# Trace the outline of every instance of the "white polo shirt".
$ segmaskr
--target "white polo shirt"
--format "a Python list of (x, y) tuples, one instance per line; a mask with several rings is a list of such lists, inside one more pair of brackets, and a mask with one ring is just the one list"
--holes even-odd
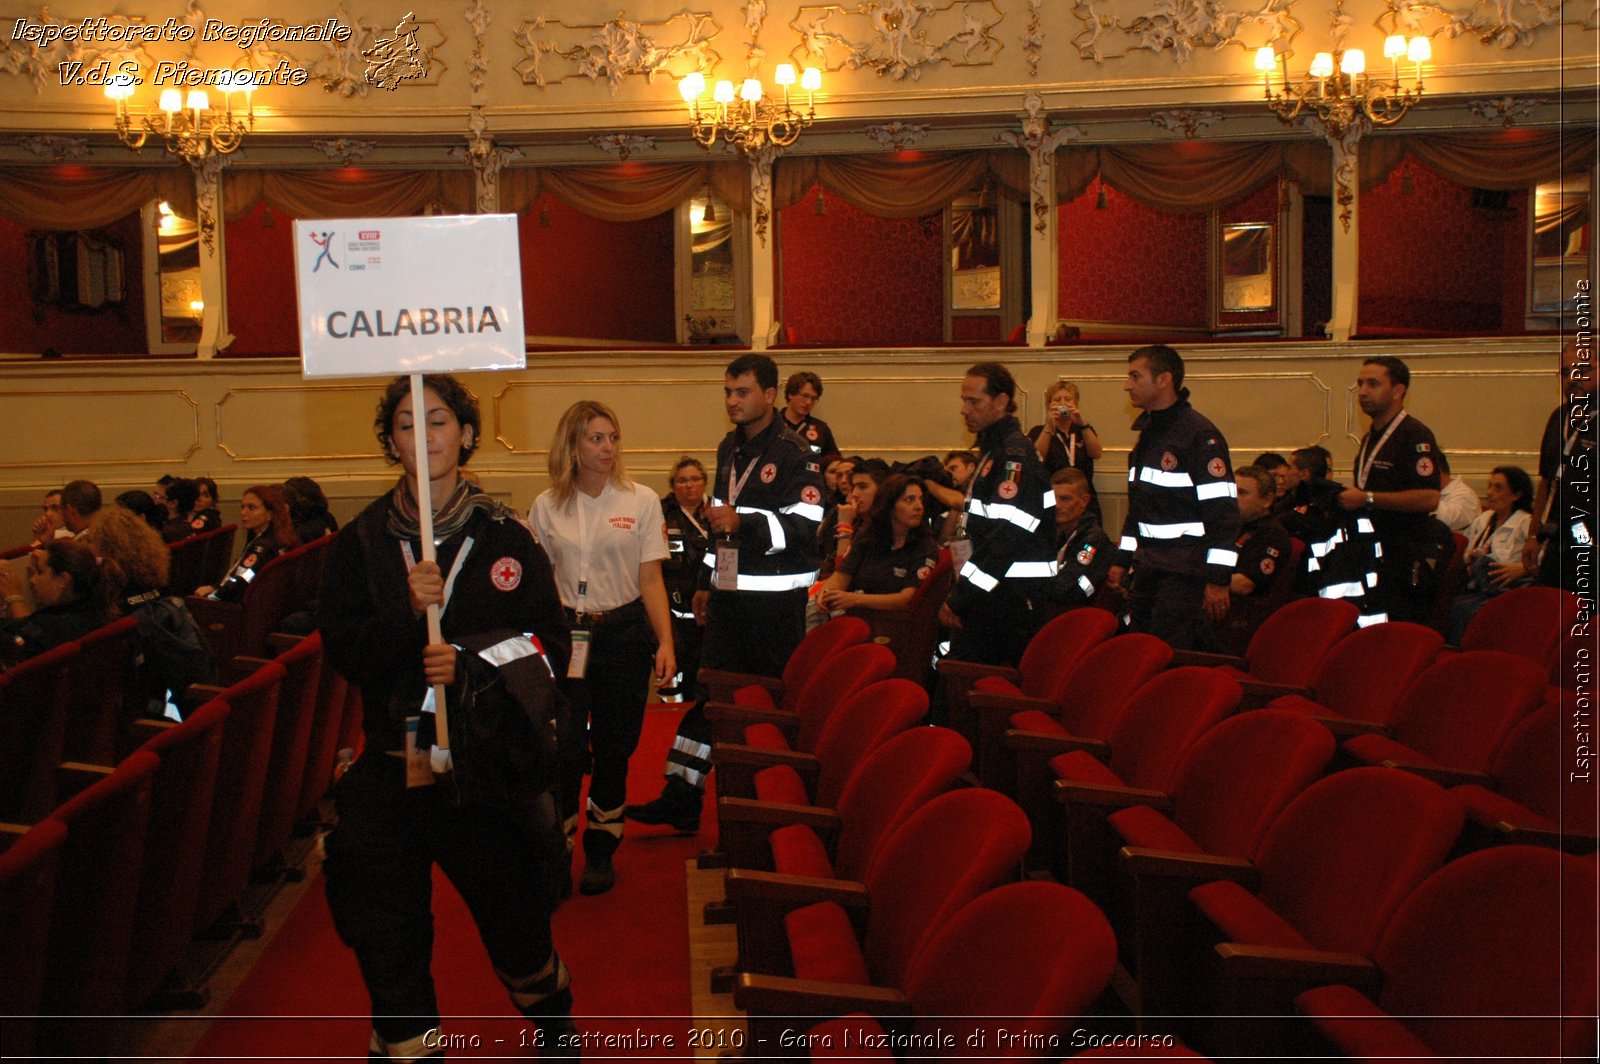
[[(640, 598), (639, 570), (642, 563), (664, 560), (668, 555), (660, 500), (653, 492), (635, 483), (621, 489), (609, 481), (597, 498), (576, 490), (567, 507), (558, 507), (553, 488), (538, 495), (529, 512), (529, 522), (554, 565), (557, 586), (564, 606), (586, 612), (600, 612), (615, 609)], [(579, 595), (580, 582), (586, 582), (586, 593)]]

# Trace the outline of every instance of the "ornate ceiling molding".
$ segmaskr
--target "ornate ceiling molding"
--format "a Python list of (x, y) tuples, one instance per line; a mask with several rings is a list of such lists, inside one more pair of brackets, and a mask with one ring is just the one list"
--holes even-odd
[(896, 80), (919, 79), (924, 69), (942, 63), (956, 68), (992, 65), (1003, 46), (992, 31), (1005, 16), (992, 0), (951, 0), (941, 5), (918, 0), (869, 0), (850, 10), (838, 5), (801, 5), (790, 25), (803, 41), (789, 54), (798, 63), (817, 64), (831, 71), (866, 68)]
[(1038, 67), (1042, 52), (1044, 36), (1041, 26), (1043, 0), (1028, 0), (1028, 22), (1022, 37), (1022, 48), (1029, 77), (1036, 78), (1038, 74)]
[(29, 135), (15, 138), (14, 142), (33, 155), (44, 158), (48, 158), (57, 163), (88, 157), (92, 154), (86, 138), (82, 137), (51, 135)]
[(932, 128), (926, 124), (906, 123), (896, 120), (889, 123), (868, 126), (862, 131), (863, 135), (885, 149), (898, 151), (910, 148), (925, 139)]
[[(109, 43), (98, 46), (79, 40), (55, 39), (43, 45), (34, 40), (16, 39), (8, 32), (6, 39), (0, 42), (0, 72), (31, 80), (35, 96), (41, 95), (47, 85), (58, 87), (68, 84), (76, 71), (87, 71), (107, 62), (110, 70), (119, 69), (122, 62), (133, 61), (145, 70), (154, 67), (155, 61), (141, 41)], [(75, 24), (77, 19), (60, 20), (52, 16), (47, 6), (41, 6), (35, 15), (24, 17), (33, 26), (63, 26)], [(107, 15), (105, 19), (110, 27), (148, 26), (149, 20), (143, 16)], [(6, 16), (12, 24), (24, 20)]]
[(1389, 11), (1387, 18), (1393, 20), (1398, 32), (1455, 38), (1468, 35), (1477, 37), (1482, 44), (1507, 49), (1522, 45), (1530, 45), (1536, 32), (1545, 26), (1559, 26), (1563, 20), (1563, 0), (1471, 0), (1463, 6), (1453, 6), (1443, 3), (1417, 3), (1410, 0), (1387, 0)]
[(618, 133), (602, 136), (590, 136), (587, 141), (597, 149), (617, 156), (619, 161), (626, 162), (634, 152), (652, 152), (657, 150), (657, 143), (654, 137)]
[[(368, 77), (374, 58), (366, 54), (387, 44), (392, 45), (401, 35), (398, 25), (385, 25), (372, 18), (348, 16), (342, 2), (338, 5), (335, 19), (353, 31), (347, 40), (321, 42), (322, 56), (309, 67), (310, 79), (321, 83), (325, 91), (346, 98), (365, 98), (376, 86)], [(401, 22), (413, 24), (417, 49), (414, 58), (424, 72), (420, 77), (404, 77), (399, 83), (410, 85), (437, 84), (447, 65), (436, 54), (449, 39), (437, 19), (419, 19), (409, 16)]]
[(722, 29), (711, 13), (684, 10), (658, 21), (633, 21), (624, 12), (602, 24), (569, 24), (542, 16), (523, 22), (512, 38), (525, 54), (514, 66), (524, 83), (544, 88), (581, 75), (595, 81), (605, 78), (613, 95), (625, 76), (640, 75), (653, 82), (659, 73), (676, 77), (694, 70), (710, 72), (722, 58), (709, 45)]
[(359, 140), (348, 138), (311, 140), (311, 146), (330, 160), (338, 162), (342, 166), (351, 166), (370, 155), (376, 148), (376, 142), (368, 140)]
[(767, 15), (767, 7), (766, 0), (746, 0), (741, 7), (745, 20), (745, 25), (748, 35), (746, 46), (747, 68), (753, 72), (758, 68), (767, 51), (759, 43), (759, 37)]
[(1242, 10), (1230, 9), (1223, 0), (1157, 0), (1147, 9), (1148, 0), (1076, 0), (1071, 13), (1083, 26), (1071, 41), (1081, 57), (1098, 63), (1123, 57), (1133, 51), (1170, 52), (1175, 62), (1182, 65), (1196, 49), (1216, 50), (1231, 45), (1253, 48), (1279, 41), (1291, 41), (1303, 27), (1290, 11), (1295, 0), (1258, 0), (1259, 6)]
[(1551, 102), (1548, 98), (1521, 98), (1510, 96), (1497, 97), (1468, 101), (1467, 108), (1473, 115), (1490, 122), (1500, 122), (1504, 127), (1509, 128), (1528, 115), (1536, 108)]
[(1225, 116), (1221, 111), (1186, 108), (1153, 112), (1150, 118), (1152, 124), (1159, 128), (1174, 132), (1182, 132), (1186, 139), (1193, 139), (1202, 128), (1225, 121)]
[(473, 49), (467, 61), (467, 69), (471, 90), (476, 101), (481, 96), (486, 86), (489, 69), (487, 53), (487, 31), (493, 19), (484, 0), (473, 0), (472, 6), (463, 11), (463, 17), (473, 31)]

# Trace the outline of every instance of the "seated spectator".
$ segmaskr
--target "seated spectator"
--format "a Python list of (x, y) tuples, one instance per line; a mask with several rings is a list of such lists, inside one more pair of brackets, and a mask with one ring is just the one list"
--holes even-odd
[(291, 477), (284, 482), (283, 489), (297, 536), (301, 543), (308, 543), (337, 531), (339, 526), (335, 518), (330, 513), (326, 496), (318, 483), (309, 477)]
[(1308, 545), (1325, 540), (1338, 526), (1339, 508), (1337, 498), (1344, 486), (1329, 479), (1331, 468), (1331, 454), (1319, 445), (1295, 450), (1291, 455), (1289, 481), (1293, 485), (1287, 497), (1276, 497), (1271, 510), (1287, 532)]
[(201, 531), (191, 526), (200, 491), (195, 481), (185, 478), (173, 478), (164, 487), (168, 519), (162, 529), (163, 539), (169, 543), (176, 543)]
[(1032, 428), (1026, 433), (1050, 474), (1064, 468), (1075, 468), (1084, 473), (1091, 495), (1091, 510), (1098, 514), (1098, 502), (1094, 498), (1093, 475), (1095, 462), (1103, 453), (1102, 444), (1093, 425), (1087, 422), (1079, 407), (1080, 393), (1076, 384), (1060, 378), (1046, 392), (1047, 422)]
[(939, 549), (924, 520), (925, 504), (921, 479), (896, 473), (874, 487), (875, 498), (853, 546), (816, 596), (819, 611), (837, 613), (850, 609), (907, 610), (918, 586), (938, 562)]
[(216, 683), (216, 671), (209, 645), (182, 599), (161, 593), (168, 581), (171, 553), (157, 530), (132, 510), (117, 505), (98, 511), (81, 539), (121, 571), (126, 581), (115, 604), (117, 611), (136, 620), (137, 667), (129, 693), (133, 703), (140, 705), (145, 716), (181, 719), (199, 704), (187, 695), (190, 685)]
[(1479, 498), (1466, 482), (1452, 475), (1446, 454), (1440, 449), (1435, 457), (1441, 480), (1440, 500), (1434, 515), (1455, 533), (1464, 533), (1479, 515), (1481, 507)]
[(848, 493), (848, 478), (852, 468), (849, 460), (837, 454), (822, 455), (818, 460), (823, 470), (825, 487), (828, 493), (828, 505), (833, 506), (842, 503)]
[(941, 544), (947, 544), (953, 537), (964, 506), (966, 489), (976, 469), (976, 456), (971, 450), (954, 450), (947, 454), (943, 464), (950, 477), (950, 486), (930, 482), (926, 485), (927, 493), (932, 503), (943, 509), (943, 515), (936, 530), (937, 538)]
[(72, 532), (65, 527), (62, 513), (61, 502), (62, 492), (60, 488), (45, 492), (42, 501), (42, 512), (40, 517), (36, 519), (32, 527), (33, 538), (30, 546), (40, 546), (54, 538), (72, 538)]
[(1293, 468), (1289, 461), (1276, 452), (1263, 452), (1250, 464), (1266, 471), (1274, 480), (1274, 497), (1280, 497), (1287, 493), (1293, 485)]
[(160, 532), (164, 527), (168, 516), (165, 506), (156, 502), (149, 493), (140, 489), (131, 489), (120, 494), (115, 501), (118, 507), (130, 511), (140, 518), (160, 537)]
[[(122, 596), (117, 605), (119, 612), (128, 613), (130, 607), (146, 600), (152, 591), (158, 594), (167, 583), (172, 555), (161, 537), (143, 516), (120, 503), (116, 506), (102, 508), (92, 519), (81, 540), (102, 557), (116, 562), (123, 576)], [(147, 492), (136, 492), (148, 499)]]
[(270, 485), (257, 485), (244, 492), (241, 498), (239, 523), (249, 537), (239, 558), (221, 584), (216, 587), (201, 587), (196, 590), (197, 595), (224, 601), (239, 601), (259, 570), (279, 554), (299, 545), (286, 501), (280, 488)]
[(197, 497), (191, 521), (192, 535), (219, 528), (223, 524), (219, 508), (220, 498), (215, 480), (209, 477), (199, 477), (194, 480), (197, 490)]
[(66, 483), (61, 492), (61, 510), (63, 525), (72, 536), (80, 535), (87, 527), (90, 520), (101, 507), (102, 499), (99, 487), (91, 481), (80, 479)]
[(1260, 466), (1250, 465), (1234, 470), (1242, 526), (1236, 543), (1238, 558), (1230, 583), (1230, 592), (1238, 606), (1238, 600), (1266, 595), (1273, 585), (1279, 567), (1291, 557), (1290, 536), (1271, 512), (1275, 485), (1274, 477)]
[(1091, 495), (1088, 480), (1080, 470), (1068, 467), (1056, 471), (1050, 479), (1055, 500), (1055, 520), (1059, 543), (1056, 559), (1056, 571), (1045, 588), (1048, 598), (1056, 606), (1067, 609), (1088, 605), (1102, 587), (1113, 558), (1114, 546), (1100, 525), (1098, 516), (1090, 511)]
[(0, 665), (9, 666), (80, 637), (109, 622), (113, 617), (113, 603), (121, 587), (121, 573), (115, 562), (100, 560), (91, 548), (72, 540), (54, 540), (30, 554), (29, 579), (36, 607), (30, 612), (12, 567), (0, 565), (0, 594), (4, 599), (8, 616), (0, 624)]
[(863, 459), (856, 462), (850, 478), (851, 486), (849, 497), (835, 510), (834, 541), (831, 552), (825, 539), (823, 559), (833, 558), (835, 564), (849, 553), (853, 535), (859, 522), (864, 524), (873, 506), (878, 488), (889, 477), (889, 466), (880, 459)]
[(1473, 615), (1491, 598), (1510, 588), (1532, 583), (1532, 575), (1524, 568), (1522, 554), (1530, 529), (1534, 488), (1529, 474), (1517, 466), (1498, 466), (1492, 471), (1488, 481), (1487, 506), (1473, 521), (1465, 533), (1467, 544), (1463, 558), (1465, 572), (1464, 585), (1453, 604), (1448, 642), (1458, 643)]

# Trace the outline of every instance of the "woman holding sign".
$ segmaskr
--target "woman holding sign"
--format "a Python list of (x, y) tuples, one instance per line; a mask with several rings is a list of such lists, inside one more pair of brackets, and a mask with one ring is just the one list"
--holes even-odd
[(558, 426), (548, 459), (552, 485), (535, 499), (528, 520), (555, 562), (561, 598), (573, 636), (573, 653), (561, 687), (573, 704), (570, 720), (558, 738), (561, 773), (560, 801), (569, 847), (575, 838), (583, 771), (592, 764), (583, 845), (586, 862), (578, 889), (585, 894), (602, 894), (615, 884), (612, 856), (622, 841), (627, 765), (639, 739), (650, 683), (666, 684), (676, 673), (671, 619), (661, 566), (668, 553), (660, 502), (650, 490), (627, 479), (621, 466), (619, 421), (612, 409), (596, 401), (578, 401), (566, 411)]
[[(330, 663), (362, 691), (365, 751), (334, 788), (338, 825), (326, 840), (327, 895), (337, 931), (357, 955), (373, 1006), (372, 1056), (399, 1060), (427, 1056), (438, 1044), (439, 1011), (430, 970), (432, 940), (431, 867), (436, 862), (466, 900), (495, 970), (521, 1012), (533, 1020), (545, 1056), (573, 1053), (571, 975), (554, 950), (549, 922), (564, 855), (553, 797), (554, 767), (550, 720), (557, 701), (553, 677), (565, 672), (570, 643), (548, 559), (510, 510), (464, 480), (459, 467), (474, 451), (481, 432), (477, 402), (454, 377), (426, 376), (422, 384), (428, 468), (422, 471), (431, 499), (436, 562), (422, 560), (413, 403), (405, 376), (391, 383), (378, 406), (376, 433), (387, 459), (402, 464), (406, 476), (342, 530), (332, 547), (318, 617)], [(433, 685), (444, 685), (454, 771), (435, 776), (427, 755), (435, 740)], [(424, 617), (430, 605), (440, 607), (443, 641), (430, 642)]]

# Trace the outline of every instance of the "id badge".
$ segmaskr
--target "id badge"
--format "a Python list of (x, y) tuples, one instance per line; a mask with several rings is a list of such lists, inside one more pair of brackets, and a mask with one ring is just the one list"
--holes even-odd
[(716, 546), (715, 586), (720, 590), (736, 590), (738, 574), (738, 547), (734, 544), (723, 542)]
[(958, 573), (970, 560), (973, 553), (972, 541), (968, 538), (960, 538), (951, 541), (948, 545), (952, 558), (954, 568)]
[(431, 785), (436, 783), (430, 760), (430, 751), (418, 749), (418, 733), (420, 716), (407, 716), (405, 723), (405, 737), (404, 756), (406, 768), (406, 785), (408, 789)]
[(586, 629), (573, 629), (571, 633), (571, 654), (566, 674), (567, 679), (580, 680), (585, 679), (591, 640), (591, 632)]

